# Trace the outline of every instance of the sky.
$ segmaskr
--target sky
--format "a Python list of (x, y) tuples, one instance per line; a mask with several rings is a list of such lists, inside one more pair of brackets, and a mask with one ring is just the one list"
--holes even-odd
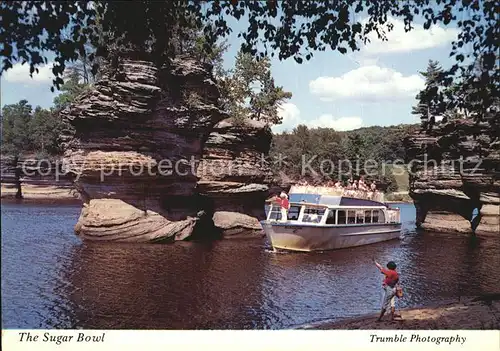
[[(341, 54), (336, 51), (315, 52), (311, 60), (298, 64), (292, 58), (282, 61), (276, 58), (272, 58), (272, 74), (276, 83), (293, 94), (292, 98), (280, 106), (279, 113), (283, 119), (283, 123), (272, 127), (274, 132), (290, 131), (299, 124), (304, 124), (310, 127), (330, 127), (341, 131), (376, 125), (385, 126), (420, 122), (418, 117), (411, 114), (411, 108), (415, 103), (415, 96), (424, 86), (424, 78), (417, 72), (425, 69), (430, 58), (439, 61), (445, 69), (453, 63), (449, 56), (451, 41), (456, 38), (457, 30), (453, 27), (432, 26), (430, 30), (424, 30), (418, 22), (412, 31), (405, 33), (403, 23), (396, 19), (390, 19), (395, 28), (388, 35), (389, 40), (383, 42), (374, 36), (371, 42), (354, 53)], [(17, 64), (1, 76), (1, 105), (12, 104), (24, 99), (34, 106), (51, 107), (56, 94), (50, 91), (52, 76), (50, 64), (41, 68), (39, 74), (30, 79), (28, 65)], [(229, 37), (230, 49), (224, 54), (224, 64), (227, 69), (233, 67), (239, 44), (236, 34), (244, 25), (233, 20), (232, 25), (234, 34)]]

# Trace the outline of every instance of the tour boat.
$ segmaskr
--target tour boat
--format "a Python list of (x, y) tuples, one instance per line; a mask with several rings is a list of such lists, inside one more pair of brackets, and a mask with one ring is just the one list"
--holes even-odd
[(292, 186), (289, 193), (290, 207), (287, 214), (287, 218), (281, 219), (281, 210), (279, 204), (271, 203), (267, 215), (267, 219), (260, 222), (270, 243), (275, 250), (306, 251), (319, 251), (345, 248), (364, 245), (399, 238), (401, 230), (400, 213), (399, 208), (392, 208), (385, 204), (381, 193), (374, 193), (358, 192), (354, 194), (349, 194), (342, 190), (317, 187)]

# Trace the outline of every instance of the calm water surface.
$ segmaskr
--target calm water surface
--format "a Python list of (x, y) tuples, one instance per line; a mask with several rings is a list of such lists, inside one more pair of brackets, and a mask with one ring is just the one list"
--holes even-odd
[(2, 204), (1, 218), (2, 250), (2, 328), (133, 328), (184, 329), (279, 329), (327, 319), (333, 320), (378, 311), (382, 276), (370, 261), (373, 256), (382, 263), (393, 260), (398, 263), (406, 295), (399, 303), (401, 307), (416, 306), (485, 293), (498, 291), (500, 278), (500, 244), (498, 240), (475, 241), (462, 237), (415, 232), (413, 205), (401, 205), (404, 228), (402, 239), (355, 248), (321, 253), (296, 253), (278, 254), (270, 251), (264, 238), (209, 243), (180, 242), (173, 245), (83, 243), (72, 233), (79, 214), (81, 206), (55, 205)]

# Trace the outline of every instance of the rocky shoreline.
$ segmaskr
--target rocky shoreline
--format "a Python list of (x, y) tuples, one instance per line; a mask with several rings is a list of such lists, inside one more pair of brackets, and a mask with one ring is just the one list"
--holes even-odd
[(46, 201), (55, 202), (70, 202), (81, 203), (78, 193), (70, 187), (53, 185), (40, 185), (22, 184), (22, 191), (23, 197), (20, 199), (16, 198), (17, 188), (14, 184), (2, 184), (0, 192), (2, 201), (7, 200), (13, 200), (27, 202), (48, 202)]
[(372, 330), (376, 329), (389, 330), (403, 329), (407, 330), (430, 329), (468, 329), (473, 330), (496, 329), (500, 329), (500, 293), (496, 293), (465, 299), (446, 302), (439, 305), (398, 310), (397, 313), (401, 313), (402, 320), (391, 322), (387, 315), (382, 322), (377, 322), (378, 313), (337, 321), (322, 321), (301, 326), (295, 329), (315, 329), (319, 330), (342, 329), (365, 329)]
[(485, 237), (498, 236), (500, 232), (500, 172), (500, 145), (498, 125), (492, 117), (482, 122), (476, 122), (470, 119), (456, 119), (445, 123), (441, 123), (428, 130), (422, 130), (412, 135), (405, 140), (407, 162), (412, 164), (410, 175), (410, 195), (413, 199), (417, 212), (416, 224), (426, 231), (453, 233), (466, 233)]
[(61, 167), (60, 157), (54, 156), (49, 159), (39, 159), (33, 155), (27, 155), (16, 157), (9, 155), (1, 155), (1, 159), (0, 166), (1, 170), (0, 179), (1, 183), (0, 194), (2, 201), (31, 202), (29, 203), (44, 202), (50, 202), (65, 203), (70, 202), (81, 203), (80, 197), (73, 184), (73, 180), (62, 172)]

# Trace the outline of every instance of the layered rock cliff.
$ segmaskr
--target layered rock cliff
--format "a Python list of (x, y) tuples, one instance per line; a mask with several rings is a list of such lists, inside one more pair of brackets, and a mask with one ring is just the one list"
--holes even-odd
[[(498, 121), (496, 116), (488, 121), (477, 123), (469, 119), (458, 119), (445, 123), (436, 125), (430, 130), (418, 132), (406, 140), (407, 160), (411, 165), (410, 180), (410, 195), (414, 200), (417, 212), (417, 225), (430, 231), (473, 233), (480, 235), (500, 235), (500, 146)], [(472, 220), (476, 211), (479, 216)]]
[[(232, 189), (234, 197), (246, 190), (245, 185), (252, 189), (239, 199), (243, 203), (260, 198), (267, 188), (266, 184), (255, 185), (256, 182), (264, 181), (265, 177), (248, 178), (217, 178), (210, 173), (197, 171), (201, 163), (206, 166), (216, 155), (210, 150), (230, 148), (219, 141), (241, 136), (217, 123), (228, 117), (218, 107), (219, 92), (209, 68), (187, 58), (176, 59), (167, 67), (158, 68), (150, 60), (129, 56), (123, 56), (104, 72), (104, 78), (62, 113), (69, 125), (63, 137), (67, 171), (74, 175), (75, 184), (85, 203), (75, 230), (83, 238), (95, 240), (136, 241), (180, 240), (189, 238), (198, 227), (197, 235), (205, 236), (212, 234), (214, 213), (224, 207), (216, 198)], [(229, 207), (232, 211), (255, 217), (254, 209), (263, 206), (261, 202), (249, 206)], [(232, 216), (226, 229), (239, 228), (238, 220)], [(246, 154), (234, 152), (233, 159), (246, 160)], [(258, 133), (265, 129), (260, 126), (248, 131)], [(204, 150), (207, 139), (211, 149)], [(229, 182), (240, 182), (239, 188)], [(216, 168), (224, 170), (226, 164)], [(252, 149), (251, 140), (247, 148)]]
[(61, 159), (57, 157), (48, 159), (43, 159), (26, 155), (19, 157), (15, 157), (6, 155), (2, 155), (0, 159), (1, 177), (0, 175), (1, 187), (1, 198), (15, 198), (29, 200), (77, 200), (78, 197), (73, 186), (72, 180), (68, 175), (64, 174)]
[(213, 216), (215, 226), (227, 236), (231, 236), (251, 232), (261, 235), (262, 229), (259, 220), (265, 219), (264, 202), (269, 193), (269, 185), (272, 181), (272, 173), (262, 156), (269, 153), (272, 136), (270, 128), (262, 122), (251, 120), (237, 122), (232, 119), (225, 119), (214, 126), (205, 144), (203, 155), (197, 174), (200, 179), (197, 186), (198, 193), (203, 196)]

